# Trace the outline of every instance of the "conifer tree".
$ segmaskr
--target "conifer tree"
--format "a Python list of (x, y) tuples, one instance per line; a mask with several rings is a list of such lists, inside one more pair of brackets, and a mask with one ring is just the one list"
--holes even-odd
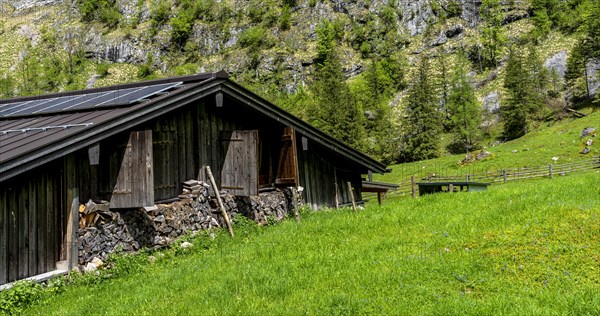
[(447, 106), (451, 119), (450, 129), (453, 134), (453, 148), (468, 151), (477, 147), (481, 136), (480, 130), (481, 120), (481, 107), (475, 95), (475, 91), (470, 84), (467, 76), (468, 68), (468, 61), (461, 53), (458, 57), (452, 76), (450, 92)]
[(309, 121), (317, 127), (339, 140), (357, 149), (363, 149), (364, 143), (364, 115), (353, 97), (345, 80), (335, 45), (334, 29), (330, 22), (326, 21), (318, 28), (318, 53), (315, 77), (314, 92), (316, 104), (312, 106), (308, 112)]
[(413, 85), (409, 90), (407, 98), (406, 111), (406, 117), (403, 123), (403, 140), (402, 157), (404, 161), (414, 161), (434, 158), (439, 155), (439, 135), (441, 131), (440, 116), (438, 109), (438, 102), (435, 91), (434, 84), (429, 67), (428, 59), (425, 57), (421, 59), (416, 76), (413, 81)]
[(527, 63), (521, 56), (521, 52), (517, 52), (514, 48), (510, 48), (509, 53), (504, 81), (504, 86), (506, 93), (501, 105), (501, 120), (504, 124), (503, 135), (508, 140), (514, 139), (522, 136), (526, 134), (528, 130), (528, 119), (535, 117), (540, 108), (540, 95), (536, 92), (531, 73), (527, 67)]
[(483, 23), (481, 36), (483, 43), (483, 51), (485, 67), (496, 67), (498, 58), (506, 41), (506, 37), (502, 28), (503, 14), (501, 0), (483, 0), (480, 9), (481, 13), (480, 15)]

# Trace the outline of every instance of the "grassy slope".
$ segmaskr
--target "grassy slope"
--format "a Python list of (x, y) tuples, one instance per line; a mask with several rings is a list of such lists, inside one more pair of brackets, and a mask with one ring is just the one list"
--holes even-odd
[(339, 211), (304, 214), (301, 226), (291, 220), (270, 228), (239, 230), (234, 242), (221, 233), (213, 242), (219, 246), (201, 251), (197, 240), (192, 253), (180, 257), (166, 256), (133, 275), (88, 287), (80, 286), (69, 287), (64, 293), (27, 311), (31, 314), (257, 314), (361, 314), (370, 313), (409, 314), (584, 314), (597, 315), (600, 311), (600, 218), (600, 172), (495, 186), (484, 192), (434, 195), (413, 199), (390, 199), (381, 209), (371, 204), (362, 212)]
[[(433, 172), (439, 175), (463, 175), (467, 173), (480, 173), (499, 170), (506, 168), (520, 168), (528, 166), (541, 166), (549, 164), (557, 164), (578, 161), (600, 155), (600, 138), (591, 138), (596, 142), (589, 148), (593, 151), (586, 155), (579, 154), (584, 147), (584, 143), (588, 138), (580, 140), (580, 134), (584, 127), (594, 127), (600, 135), (600, 111), (596, 111), (583, 118), (577, 119), (566, 119), (558, 122), (544, 123), (536, 130), (518, 139), (485, 149), (493, 154), (492, 158), (472, 164), (461, 166), (459, 162), (465, 158), (464, 154), (446, 156), (441, 158), (411, 163), (401, 164), (391, 166), (392, 172), (384, 175), (374, 175), (375, 180), (395, 183), (408, 180), (411, 175), (423, 176)], [(558, 157), (558, 161), (554, 162), (551, 157)]]

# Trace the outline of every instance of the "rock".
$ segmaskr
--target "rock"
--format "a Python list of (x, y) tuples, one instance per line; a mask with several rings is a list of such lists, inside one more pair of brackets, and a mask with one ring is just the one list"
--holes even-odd
[(92, 263), (95, 265), (97, 266), (95, 267), (100, 267), (104, 265), (104, 262), (100, 259), (98, 257), (94, 257), (91, 262)]
[(160, 215), (156, 217), (155, 216), (154, 222), (161, 223), (165, 222), (165, 217), (164, 215)]
[(585, 146), (591, 146), (593, 144), (593, 140), (592, 139), (588, 139), (585, 144), (587, 145)]
[(89, 89), (93, 88), (96, 82), (96, 80), (101, 76), (97, 74), (93, 74), (88, 80), (86, 84), (86, 85), (85, 89)]
[(91, 262), (89, 262), (84, 268), (84, 272), (89, 273), (97, 270), (98, 266), (95, 264)]
[(150, 256), (149, 255), (148, 260), (150, 263), (155, 263), (157, 259), (155, 256)]
[(512, 153), (517, 153), (519, 151), (515, 150), (512, 150)]
[(548, 70), (555, 71), (561, 79), (564, 79), (566, 71), (567, 54), (566, 50), (561, 50), (561, 51), (557, 53), (549, 58), (544, 62), (544, 67), (548, 69)]
[(498, 113), (500, 109), (500, 105), (499, 101), (498, 92), (494, 91), (483, 97), (483, 108), (492, 113)]
[(587, 81), (589, 86), (590, 94), (591, 97), (595, 96), (600, 86), (600, 78), (598, 78), (598, 73), (600, 70), (600, 61), (589, 61), (586, 66), (588, 77)]
[(580, 139), (581, 138), (585, 137), (591, 134), (595, 131), (595, 128), (591, 127), (587, 127), (583, 129), (580, 135)]
[(550, 159), (554, 161), (554, 162), (558, 161), (559, 158), (557, 157), (553, 157)]
[(582, 151), (581, 154), (587, 154), (591, 151), (589, 147), (586, 146)]
[(191, 248), (193, 245), (192, 243), (188, 242), (183, 242), (181, 245), (182, 248), (185, 249)]
[(448, 38), (452, 38), (461, 34), (464, 30), (464, 29), (463, 25), (459, 24), (457, 24), (450, 26), (445, 32), (445, 36)]
[(445, 44), (448, 40), (444, 32), (440, 32), (437, 37), (433, 40), (431, 41), (430, 46), (434, 47), (439, 46)]

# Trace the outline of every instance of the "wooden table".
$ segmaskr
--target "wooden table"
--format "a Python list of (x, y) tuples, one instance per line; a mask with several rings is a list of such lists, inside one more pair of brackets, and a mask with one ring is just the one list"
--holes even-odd
[(396, 190), (398, 187), (398, 185), (389, 183), (369, 181), (363, 181), (362, 184), (361, 192), (375, 192), (377, 193), (378, 203), (381, 207), (382, 201), (382, 194), (385, 193), (390, 190)]
[(419, 195), (441, 192), (455, 192), (466, 191), (470, 192), (485, 191), (490, 183), (475, 182), (448, 181), (444, 182), (421, 182), (417, 183), (419, 190)]

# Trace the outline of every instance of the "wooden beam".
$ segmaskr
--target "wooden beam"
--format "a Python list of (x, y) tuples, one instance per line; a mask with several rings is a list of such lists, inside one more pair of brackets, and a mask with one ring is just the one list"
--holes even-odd
[(78, 233), (79, 211), (79, 193), (77, 188), (68, 188), (68, 198), (71, 202), (70, 208), (68, 214), (66, 237), (67, 261), (68, 269), (69, 271), (76, 267), (78, 263)]
[(206, 166), (206, 172), (209, 179), (214, 192), (217, 199), (218, 204), (221, 211), (221, 215), (222, 215), (225, 221), (228, 228), (230, 234), (233, 239), (234, 235), (233, 229), (230, 222), (221, 198), (218, 187), (217, 186), (215, 180), (211, 171), (210, 166)]
[(347, 182), (348, 188), (348, 190), (352, 204), (352, 207), (353, 211), (356, 211), (356, 205), (354, 196), (352, 188), (352, 185), (350, 181)]

